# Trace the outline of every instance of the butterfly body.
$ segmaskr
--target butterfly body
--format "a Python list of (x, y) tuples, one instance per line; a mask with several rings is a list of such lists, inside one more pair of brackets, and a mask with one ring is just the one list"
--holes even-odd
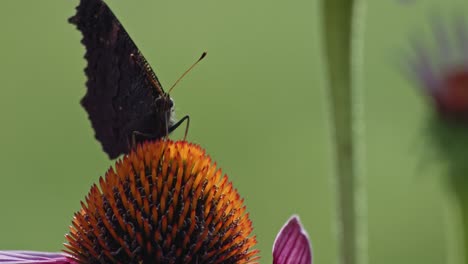
[(87, 112), (95, 132), (96, 139), (100, 141), (105, 152), (112, 159), (129, 152), (134, 143), (138, 143), (149, 139), (157, 139), (165, 136), (179, 125), (174, 119), (174, 102), (162, 87), (154, 72), (119, 21), (107, 5), (101, 0), (81, 0), (76, 10), (76, 15), (70, 18), (70, 23), (75, 24), (83, 35), (82, 42), (86, 48), (85, 58), (88, 64), (85, 70), (87, 78), (87, 91), (81, 103)]

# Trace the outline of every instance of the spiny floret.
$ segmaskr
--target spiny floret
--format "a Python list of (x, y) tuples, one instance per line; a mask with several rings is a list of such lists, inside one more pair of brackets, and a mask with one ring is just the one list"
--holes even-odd
[(104, 178), (100, 178), (99, 185), (93, 185), (80, 211), (76, 213), (69, 233), (66, 237), (68, 242), (66, 251), (80, 263), (133, 263), (138, 264), (161, 263), (192, 263), (196, 264), (211, 263), (254, 263), (258, 259), (257, 255), (258, 251), (251, 248), (257, 243), (251, 235), (252, 225), (239, 194), (228, 179), (199, 146), (185, 142), (158, 141), (151, 143), (146, 143), (116, 163), (115, 169), (109, 169)]

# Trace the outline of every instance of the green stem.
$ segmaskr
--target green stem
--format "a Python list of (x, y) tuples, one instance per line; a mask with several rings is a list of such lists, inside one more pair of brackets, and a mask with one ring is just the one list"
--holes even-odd
[(464, 263), (468, 263), (468, 195), (464, 194), (462, 198), (462, 201), (460, 201), (460, 205), (462, 220), (463, 235), (464, 251)]
[[(461, 225), (460, 229), (461, 233), (460, 237), (462, 240), (463, 246), (461, 247), (463, 250), (463, 256), (459, 256), (465, 261), (459, 263), (468, 263), (468, 190), (467, 192), (468, 183), (466, 179), (459, 179), (454, 186), (455, 201), (457, 204), (456, 208), (459, 210), (458, 214), (461, 218)], [(461, 174), (465, 177), (466, 175)]]
[[(363, 150), (362, 146), (356, 146), (360, 138), (354, 133), (356, 129), (361, 132), (362, 128), (357, 115), (361, 115), (359, 103), (356, 108), (355, 101), (363, 98), (353, 89), (357, 82), (352, 76), (352, 64), (359, 67), (361, 63), (361, 55), (360, 50), (352, 50), (352, 44), (361, 44), (352, 39), (352, 30), (357, 26), (364, 26), (353, 20), (353, 12), (358, 11), (353, 9), (356, 3), (352, 0), (324, 0), (322, 4), (323, 10), (323, 31), (325, 44), (328, 74), (329, 101), (333, 134), (334, 152), (334, 171), (336, 179), (336, 191), (338, 207), (339, 263), (344, 264), (358, 264), (358, 257), (362, 259), (361, 263), (366, 263), (367, 258), (366, 235), (358, 236), (358, 219), (365, 219), (365, 192), (362, 186), (363, 178), (357, 178), (361, 166), (355, 156)], [(362, 196), (357, 197), (357, 183), (359, 179)], [(363, 225), (359, 225), (364, 232), (367, 228)], [(362, 203), (358, 209), (357, 199)]]
[(435, 153), (439, 154), (439, 158), (447, 168), (446, 178), (448, 186), (447, 206), (445, 206), (446, 213), (447, 227), (446, 233), (447, 235), (447, 264), (459, 264), (463, 263), (468, 264), (468, 165), (467, 161), (468, 137), (468, 126), (461, 120), (438, 115), (430, 115), (428, 121), (428, 125), (425, 129), (433, 142), (435, 147)]

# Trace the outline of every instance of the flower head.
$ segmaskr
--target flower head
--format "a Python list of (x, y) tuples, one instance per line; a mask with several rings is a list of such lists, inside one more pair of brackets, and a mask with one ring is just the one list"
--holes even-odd
[(280, 231), (277, 236), (274, 243), (273, 248), (273, 264), (312, 264), (312, 254), (311, 250), (310, 243), (308, 236), (301, 224), (298, 216), (292, 216), (287, 222)]
[(252, 226), (242, 200), (232, 184), (211, 159), (199, 146), (185, 142), (157, 141), (151, 143), (147, 142), (116, 163), (115, 169), (109, 169), (104, 178), (100, 177), (99, 184), (92, 187), (80, 211), (76, 213), (69, 233), (66, 237), (68, 241), (67, 251), (78, 263), (133, 263), (137, 264), (154, 263), (194, 263), (198, 264), (209, 263), (252, 263), (256, 261), (258, 251), (251, 248), (256, 244), (255, 238), (251, 236)]
[[(467, 51), (468, 45), (468, 29), (463, 26), (464, 22), (458, 21), (455, 28), (452, 33), (448, 30), (438, 21), (434, 26), (434, 32), (437, 48), (433, 50), (418, 43), (414, 43), (414, 47), (416, 55), (410, 63), (411, 69), (415, 74), (417, 80), (422, 89), (432, 100), (438, 113), (450, 119), (468, 121), (468, 55)], [(453, 34), (453, 38), (448, 36)]]

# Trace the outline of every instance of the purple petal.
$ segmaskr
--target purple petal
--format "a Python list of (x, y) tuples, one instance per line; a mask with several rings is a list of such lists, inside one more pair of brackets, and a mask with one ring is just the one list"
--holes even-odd
[(434, 66), (429, 58), (429, 54), (428, 52), (419, 41), (413, 40), (411, 44), (412, 44), (412, 49), (415, 54), (413, 60), (409, 61), (410, 65), (418, 80), (424, 89), (429, 92), (432, 93), (436, 92), (439, 87), (439, 80), (436, 75), (436, 71), (434, 68)]
[(459, 47), (458, 47), (462, 54), (461, 53), (462, 58), (466, 66), (466, 63), (468, 59), (468, 55), (467, 51), (468, 47), (468, 31), (466, 27), (466, 22), (464, 17), (460, 15), (457, 15), (455, 19), (455, 26), (456, 32), (458, 39), (458, 43)]
[(449, 37), (449, 33), (446, 28), (440, 16), (434, 15), (434, 19), (432, 21), (432, 28), (435, 39), (436, 38), (439, 51), (439, 56), (445, 60), (451, 61), (453, 51), (453, 47), (451, 46), (451, 42)]
[(292, 216), (288, 221), (285, 226), (281, 229), (276, 238), (273, 247), (273, 264), (312, 264), (312, 255), (309, 238), (306, 232), (303, 228), (301, 224), (298, 216)]
[(43, 252), (31, 251), (22, 251), (12, 250), (10, 251), (0, 251), (0, 263), (3, 264), (76, 264), (76, 262), (69, 258), (68, 258), (66, 254), (60, 253)]

